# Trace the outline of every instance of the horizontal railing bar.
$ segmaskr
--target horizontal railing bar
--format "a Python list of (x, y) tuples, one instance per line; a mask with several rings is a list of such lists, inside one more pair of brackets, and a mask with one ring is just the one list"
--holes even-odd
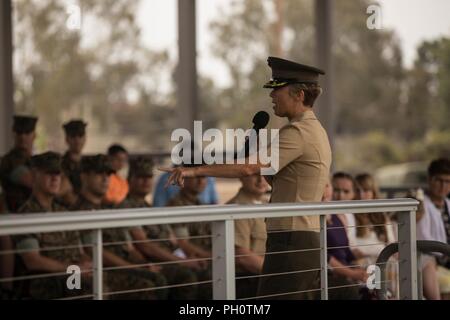
[(207, 261), (211, 261), (213, 259), (211, 258), (193, 258), (191, 259), (185, 259), (173, 261), (153, 262), (144, 263), (140, 264), (135, 264), (123, 266), (109, 267), (103, 267), (103, 271), (123, 270), (126, 269), (133, 269), (145, 267), (166, 265), (175, 264), (183, 264), (191, 262)]
[[(359, 283), (357, 284), (344, 285), (338, 286), (328, 287), (328, 290), (338, 289), (340, 288), (359, 287), (365, 287), (367, 286), (363, 283)], [(374, 281), (373, 284), (377, 284), (393, 282), (393, 280), (387, 280), (383, 281)]]
[[(45, 273), (33, 275), (19, 276), (4, 278), (0, 278), (0, 283), (6, 282), (19, 281), (29, 280), (46, 278), (50, 278), (63, 276), (67, 276), (71, 275), (66, 272), (58, 272), (54, 273)], [(90, 273), (94, 270), (92, 269), (88, 269), (86, 270), (82, 270), (81, 273)]]
[(254, 253), (246, 254), (241, 254), (235, 255), (235, 258), (245, 257), (256, 256), (265, 256), (266, 252), (262, 252), (258, 253)]
[(342, 266), (337, 267), (333, 267), (329, 266), (328, 269), (332, 271), (333, 270), (351, 268), (355, 268), (359, 267), (361, 268), (368, 267), (371, 265), (383, 265), (394, 264), (398, 264), (398, 261), (389, 261), (387, 262), (382, 263), (364, 264), (357, 264)]
[(188, 286), (198, 285), (211, 283), (214, 281), (210, 280), (206, 280), (204, 281), (200, 281), (188, 283), (185, 283), (170, 285), (155, 287), (138, 289), (134, 289), (117, 291), (107, 292), (103, 293), (104, 296), (117, 295), (122, 294), (133, 293), (144, 292), (160, 290), (167, 289), (183, 287)]
[(286, 275), (291, 274), (304, 273), (316, 271), (320, 271), (322, 269), (318, 268), (313, 268), (315, 269), (307, 269), (303, 270), (289, 271), (277, 273), (258, 274), (256, 275), (246, 276), (236, 277), (235, 279), (237, 280), (242, 279), (259, 278), (275, 276)]
[(161, 242), (165, 242), (175, 240), (181, 240), (202, 239), (211, 239), (213, 235), (206, 235), (202, 236), (194, 236), (182, 237), (178, 237), (163, 239), (157, 239), (137, 240), (125, 241), (107, 242), (103, 242), (103, 247), (109, 246), (113, 246), (129, 244), (135, 244)]
[[(359, 226), (355, 225), (339, 227), (327, 227), (327, 230), (336, 229), (344, 229), (359, 228), (368, 227), (387, 226), (392, 226), (396, 227), (402, 224), (392, 224), (388, 223), (386, 224), (375, 224), (363, 225)], [(271, 231), (267, 231), (267, 234), (282, 233), (293, 232), (296, 230), (275, 230)], [(311, 228), (308, 230), (312, 231), (316, 231), (318, 232), (322, 229), (320, 228)]]
[(95, 296), (92, 294), (86, 294), (88, 295), (83, 295), (71, 297), (68, 297), (56, 299), (53, 300), (78, 300), (88, 298), (92, 298)]
[[(41, 252), (55, 251), (67, 249), (90, 248), (94, 246), (90, 244), (82, 244), (80, 245), (67, 246), (53, 247), (48, 247), (36, 249), (24, 249), (8, 250), (0, 251), (0, 255), (15, 254), (19, 254), (23, 253), (40, 251)], [(137, 244), (144, 243), (161, 242), (173, 240), (169, 238), (167, 239), (158, 239), (138, 240), (128, 241), (106, 242), (103, 243), (103, 247), (124, 245), (129, 244)], [(273, 252), (267, 253), (267, 252), (247, 254), (239, 255), (235, 255), (235, 257), (242, 257), (260, 255), (282, 253), (287, 253), (319, 250), (322, 248), (313, 248), (311, 249), (296, 250)], [(354, 248), (370, 246), (381, 245), (385, 245), (385, 243), (379, 242), (379, 243), (348, 246), (330, 247), (327, 249), (350, 248)], [(206, 236), (195, 236), (185, 237), (173, 238), (174, 240), (193, 239), (203, 239), (212, 238), (212, 235), (208, 235)]]
[(363, 244), (357, 245), (341, 246), (327, 247), (327, 250), (332, 249), (336, 249), (353, 248), (366, 247), (382, 245), (386, 246), (388, 244), (381, 242), (377, 242), (379, 243)]
[(56, 251), (68, 249), (77, 249), (88, 248), (92, 247), (92, 245), (86, 244), (87, 245), (81, 244), (79, 245), (62, 246), (56, 247), (47, 247), (36, 249), (24, 249), (6, 250), (0, 251), (0, 256), (2, 255), (15, 254), (20, 254), (30, 252), (43, 252)]
[(320, 248), (311, 248), (309, 249), (301, 249), (293, 250), (277, 251), (267, 252), (263, 255), (272, 255), (281, 254), (296, 253), (303, 252), (318, 251), (322, 249)]
[(80, 211), (39, 214), (24, 214), (4, 215), (0, 216), (0, 235), (7, 235), (33, 233), (72, 230), (84, 230), (139, 226), (146, 225), (217, 221), (256, 218), (271, 218), (293, 216), (318, 216), (326, 214), (353, 213), (368, 213), (392, 211), (416, 211), (419, 201), (412, 199), (386, 199), (384, 200), (332, 201), (333, 202), (268, 204), (256, 205), (212, 205), (156, 208), (126, 209), (116, 209), (92, 211)]
[(259, 296), (251, 297), (247, 298), (237, 299), (238, 300), (250, 300), (266, 298), (280, 296), (295, 294), (301, 293), (314, 292), (321, 291), (320, 287), (319, 289), (314, 289), (298, 291), (284, 293), (274, 294)]
[(341, 227), (327, 227), (328, 230), (336, 229), (340, 229), (357, 228), (369, 227), (386, 226), (398, 226), (398, 224), (387, 223), (385, 224), (378, 224), (360, 225), (353, 225)]

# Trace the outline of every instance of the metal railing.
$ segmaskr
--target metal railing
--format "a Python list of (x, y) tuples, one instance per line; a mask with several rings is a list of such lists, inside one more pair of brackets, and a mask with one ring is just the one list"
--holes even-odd
[(211, 222), (212, 226), (212, 280), (213, 292), (213, 299), (222, 299), (231, 300), (236, 298), (235, 281), (235, 255), (234, 220), (257, 218), (275, 218), (291, 216), (320, 216), (320, 222), (320, 257), (320, 290), (321, 299), (328, 299), (327, 226), (326, 215), (347, 213), (356, 214), (361, 213), (396, 212), (398, 225), (399, 279), (400, 299), (417, 299), (417, 283), (416, 222), (415, 213), (419, 202), (412, 199), (388, 199), (390, 200), (347, 201), (312, 203), (267, 204), (259, 205), (194, 206), (134, 209), (121, 209), (56, 213), (13, 215), (0, 215), (0, 235), (11, 235), (75, 230), (93, 230), (94, 235), (92, 248), (93, 262), (93, 298), (100, 300), (109, 293), (103, 293), (103, 245), (102, 229), (150, 225), (201, 222)]
[[(381, 280), (380, 278), (381, 288), (377, 291), (377, 295), (380, 300), (387, 300), (387, 290), (384, 279), (385, 277), (385, 264), (391, 256), (398, 252), (399, 248), (397, 243), (392, 243), (384, 248), (380, 254), (377, 260), (377, 265), (380, 265), (380, 269)], [(428, 254), (437, 252), (445, 255), (450, 257), (450, 245), (441, 242), (429, 240), (418, 240), (416, 245), (418, 253), (417, 256), (417, 265), (420, 266), (420, 253), (428, 253)], [(420, 267), (417, 271), (418, 285), (418, 299), (423, 299), (422, 295), (423, 291), (421, 277), (421, 272)]]

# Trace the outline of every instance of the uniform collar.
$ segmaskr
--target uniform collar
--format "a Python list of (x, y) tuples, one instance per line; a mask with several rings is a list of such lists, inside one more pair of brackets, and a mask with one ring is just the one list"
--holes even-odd
[(180, 195), (180, 196), (189, 202), (195, 203), (195, 204), (199, 205), (201, 204), (199, 198), (198, 200), (198, 195), (194, 195), (189, 193), (183, 192), (181, 190)]
[(145, 200), (145, 196), (144, 198), (140, 196), (139, 196), (129, 193), (126, 198), (126, 200), (134, 202), (140, 204), (138, 205), (147, 206), (152, 206)]
[(317, 119), (313, 111), (312, 110), (308, 110), (306, 111), (301, 113), (292, 119), (291, 118), (290, 123), (298, 122), (304, 120), (315, 120)]
[[(29, 199), (30, 202), (33, 203), (38, 206), (41, 212), (49, 212), (49, 210), (43, 206), (42, 205), (34, 194), (32, 194)], [(53, 199), (52, 201), (50, 210), (51, 210), (52, 213), (54, 211), (55, 203)]]

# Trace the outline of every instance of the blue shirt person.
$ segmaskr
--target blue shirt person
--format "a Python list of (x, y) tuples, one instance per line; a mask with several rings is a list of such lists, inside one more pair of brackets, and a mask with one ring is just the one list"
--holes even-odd
[[(166, 190), (164, 187), (170, 175), (169, 173), (163, 173), (159, 178), (154, 192), (153, 199), (153, 207), (162, 207), (166, 206), (167, 202), (171, 199), (177, 195), (180, 189), (178, 185), (170, 185)], [(207, 185), (204, 191), (198, 197), (200, 202), (204, 204), (218, 204), (219, 201), (215, 185), (215, 178), (209, 177), (207, 179)]]

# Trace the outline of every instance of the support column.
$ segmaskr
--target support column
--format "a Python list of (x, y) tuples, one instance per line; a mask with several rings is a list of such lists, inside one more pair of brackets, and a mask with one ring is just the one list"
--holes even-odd
[(193, 121), (198, 119), (198, 90), (197, 75), (196, 52), (196, 0), (178, 0), (178, 37), (179, 55), (178, 66), (176, 71), (177, 93), (177, 111), (179, 127), (188, 129), (193, 134)]
[(316, 32), (316, 62), (317, 66), (325, 71), (326, 75), (320, 77), (320, 82), (323, 89), (323, 93), (318, 99), (314, 108), (315, 111), (322, 124), (327, 131), (332, 149), (334, 148), (335, 128), (335, 120), (337, 108), (336, 101), (334, 94), (334, 64), (332, 55), (333, 37), (333, 22), (334, 0), (315, 0)]
[(0, 3), (0, 156), (6, 153), (12, 145), (12, 134), (11, 130), (12, 126), (12, 120), (14, 112), (13, 93), (13, 83), (12, 56), (13, 52), (12, 37), (12, 11), (11, 0), (2, 0)]

